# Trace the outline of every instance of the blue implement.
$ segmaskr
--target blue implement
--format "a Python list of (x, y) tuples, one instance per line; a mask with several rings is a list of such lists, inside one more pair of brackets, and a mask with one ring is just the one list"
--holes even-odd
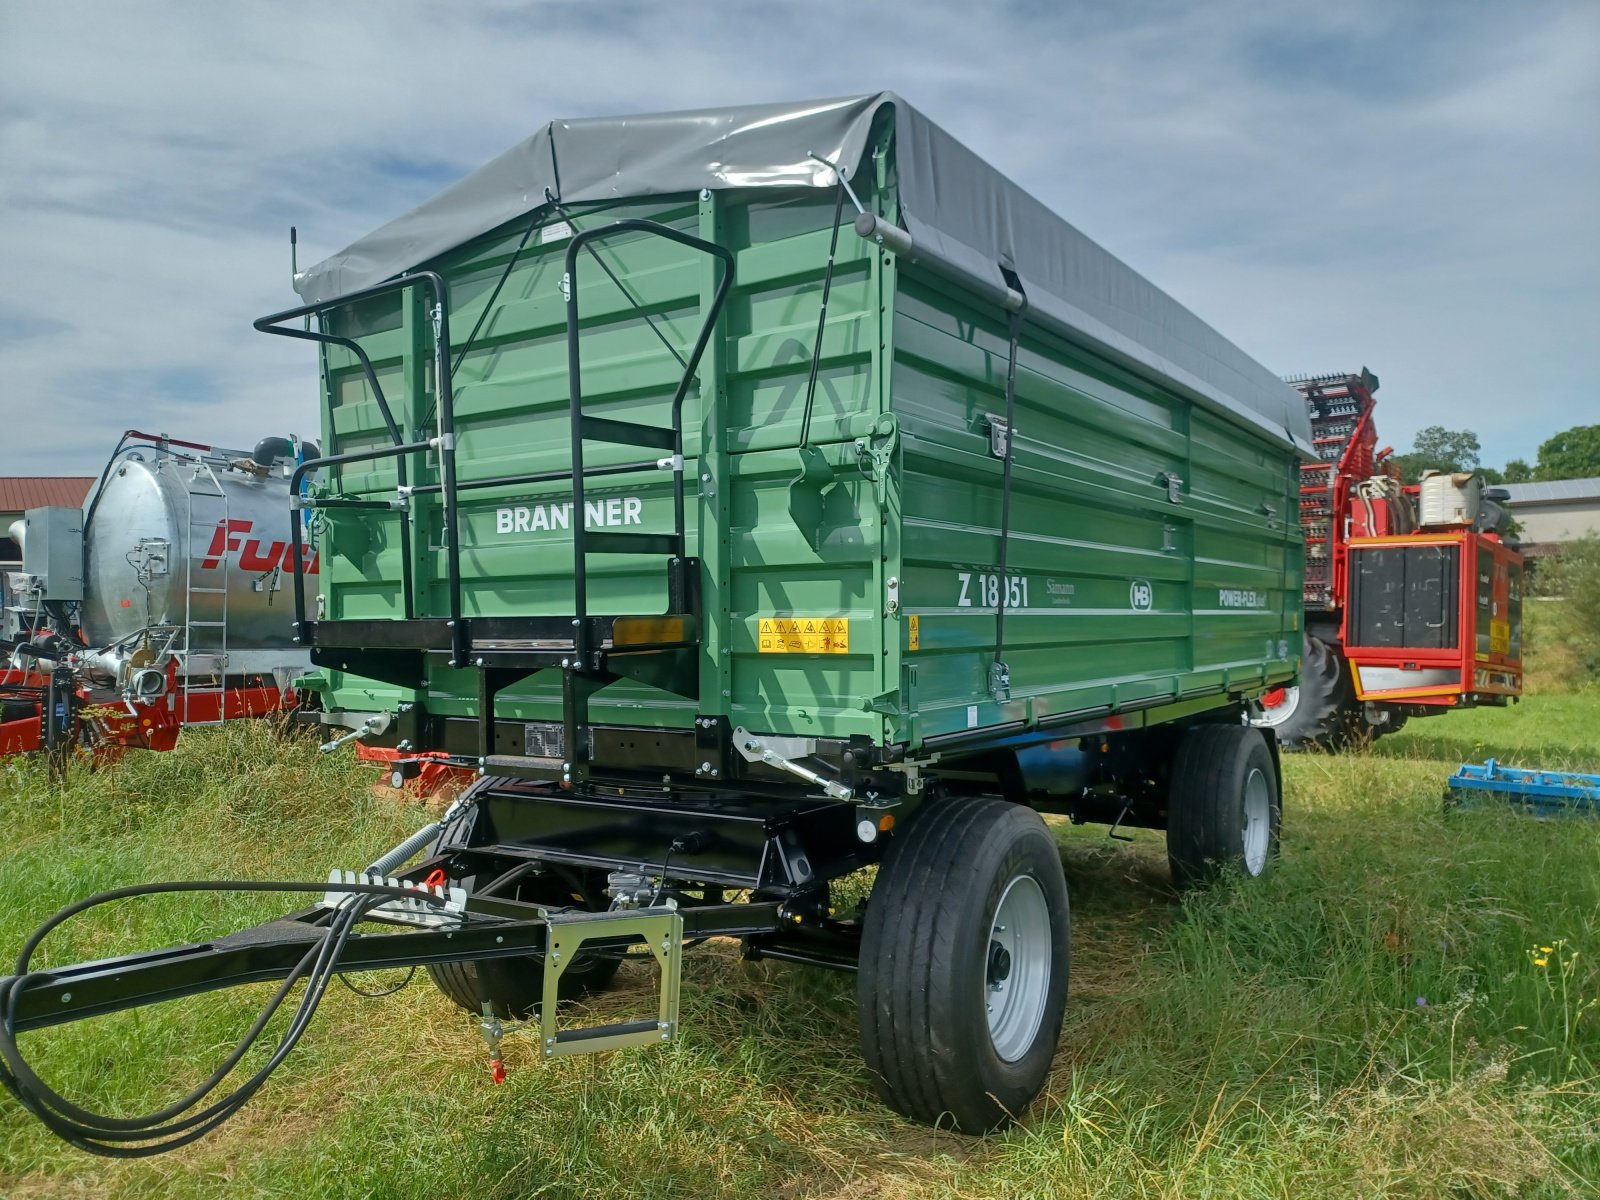
[(1490, 799), (1516, 803), (1539, 815), (1557, 816), (1600, 815), (1600, 774), (1538, 770), (1504, 766), (1492, 758), (1481, 764), (1464, 763), (1448, 781), (1450, 800), (1465, 808)]

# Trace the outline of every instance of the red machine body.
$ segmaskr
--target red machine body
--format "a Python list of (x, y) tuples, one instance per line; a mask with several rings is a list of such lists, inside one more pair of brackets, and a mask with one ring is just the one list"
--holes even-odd
[(359, 761), (387, 770), (386, 781), (375, 786), (375, 792), (402, 791), (413, 797), (435, 801), (453, 798), (467, 787), (476, 777), (475, 772), (450, 764), (448, 751), (408, 751), (369, 745), (357, 740), (356, 751)]
[(1348, 572), (1341, 641), (1358, 700), (1439, 709), (1501, 703), (1521, 693), (1522, 556), (1490, 534), (1465, 529), (1429, 530), (1406, 535), (1350, 538), (1347, 551)]
[(184, 725), (203, 725), (247, 717), (260, 717), (293, 709), (298, 701), (294, 690), (280, 688), (271, 678), (248, 681), (217, 691), (188, 694), (175, 686), (164, 696), (152, 702), (127, 702), (116, 692), (75, 683), (71, 685), (71, 700), (53, 737), (49, 726), (51, 675), (13, 668), (0, 670), (0, 694), (6, 698), (5, 719), (0, 721), (0, 757), (58, 748), (64, 753), (75, 747), (86, 749), (101, 761), (115, 759), (128, 749), (172, 750)]
[(1378, 446), (1374, 417), (1377, 377), (1364, 369), (1358, 373), (1289, 380), (1305, 395), (1320, 462), (1303, 465), (1300, 505), (1306, 544), (1304, 665), (1300, 687), (1277, 690), (1264, 698), (1261, 724), (1275, 727), (1285, 744), (1333, 747), (1397, 730), (1409, 718), (1481, 704), (1505, 704), (1521, 692), (1522, 556), (1493, 530), (1493, 505), (1481, 503), (1479, 481), (1467, 476), (1439, 476), (1420, 485), (1403, 485)]

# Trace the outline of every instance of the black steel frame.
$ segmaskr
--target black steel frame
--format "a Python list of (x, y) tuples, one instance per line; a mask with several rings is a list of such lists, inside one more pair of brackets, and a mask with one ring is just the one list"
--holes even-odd
[[(319, 907), (208, 941), (29, 973), (10, 1016), (15, 1033), (251, 983), (285, 978), (303, 958), (308, 942), (319, 936), (334, 910)], [(353, 935), (339, 961), (340, 973), (508, 957), (544, 957), (548, 924), (540, 906), (495, 898), (469, 898), (463, 920), (453, 926)], [(741, 938), (778, 931), (785, 925), (779, 901), (708, 905), (683, 910), (684, 934), (688, 940), (722, 936)], [(565, 919), (583, 919), (583, 913), (563, 912)], [(590, 944), (602, 948), (608, 943), (597, 938)]]
[[(600, 553), (609, 545), (621, 549), (645, 535), (589, 533), (582, 518), (586, 475), (582, 454), (585, 439), (630, 444), (657, 445), (672, 452), (674, 531), (669, 551), (681, 565), (686, 558), (686, 532), (682, 408), (734, 278), (734, 255), (727, 248), (647, 219), (627, 218), (573, 234), (565, 256), (569, 402), (574, 498), (574, 593), (577, 640), (573, 650), (579, 662), (587, 658), (587, 555), (597, 542)], [(582, 411), (581, 342), (577, 255), (587, 243), (628, 231), (640, 231), (665, 238), (716, 257), (723, 265), (720, 280), (671, 402), (672, 426), (669, 436), (658, 441), (651, 436), (668, 432), (585, 415)]]
[[(451, 668), (474, 667), (480, 671), (479, 765), (490, 766), (495, 740), (494, 698), (505, 686), (541, 668), (563, 669), (568, 753), (584, 776), (588, 697), (615, 678), (632, 675), (660, 681), (663, 655), (675, 654), (684, 675), (693, 675), (692, 648), (699, 643), (698, 562), (686, 554), (683, 405), (734, 280), (734, 257), (729, 249), (657, 222), (632, 217), (575, 233), (565, 251), (568, 373), (572, 468), (460, 482), (456, 476), (448, 285), (437, 272), (420, 271), (327, 301), (278, 312), (255, 321), (259, 331), (344, 348), (355, 355), (384, 420), (392, 445), (311, 459), (298, 465), (290, 480), (296, 508), (392, 510), (400, 512), (403, 620), (308, 620), (304, 581), (305, 547), (299, 511), (290, 523), (295, 641), (310, 646), (313, 661), (408, 687), (424, 686), (424, 658), (443, 657)], [(671, 430), (586, 415), (582, 410), (581, 341), (577, 255), (591, 243), (627, 231), (659, 236), (710, 255), (722, 264), (719, 281), (671, 401)], [(574, 609), (572, 617), (465, 618), (462, 611), (458, 495), (462, 490), (569, 480), (574, 490)], [(425, 286), (430, 291), (438, 436), (406, 443), (368, 356), (355, 340), (309, 326), (309, 320), (354, 302)], [(661, 553), (670, 555), (668, 614), (682, 617), (681, 636), (671, 643), (615, 646), (613, 617), (594, 617), (589, 612), (587, 558), (592, 553)], [(587, 480), (669, 466), (673, 472), (673, 533), (666, 535), (588, 531), (582, 518)], [(411, 558), (411, 496), (437, 493), (442, 495), (449, 612), (443, 619), (417, 617)], [(302, 484), (312, 471), (395, 457), (398, 495), (394, 501), (301, 496)], [(585, 470), (585, 440), (657, 448), (672, 457)], [(440, 482), (410, 486), (407, 457), (437, 449), (440, 456)], [(539, 776), (573, 769), (565, 762), (529, 767)], [(285, 323), (307, 318), (306, 328), (285, 327)]]

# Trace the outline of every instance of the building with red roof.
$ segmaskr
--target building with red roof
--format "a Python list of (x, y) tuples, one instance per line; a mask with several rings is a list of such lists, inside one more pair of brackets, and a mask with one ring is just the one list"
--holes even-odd
[(16, 569), (21, 563), (20, 548), (6, 535), (10, 525), (31, 508), (48, 506), (81, 507), (95, 481), (93, 477), (31, 476), (0, 476), (0, 569)]

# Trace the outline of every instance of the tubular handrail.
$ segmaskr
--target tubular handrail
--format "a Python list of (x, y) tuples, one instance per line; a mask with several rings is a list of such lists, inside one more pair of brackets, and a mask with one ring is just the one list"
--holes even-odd
[(725, 247), (654, 221), (641, 218), (625, 218), (573, 234), (565, 255), (570, 424), (572, 451), (574, 559), (575, 657), (579, 663), (586, 661), (587, 609), (586, 539), (583, 452), (580, 334), (578, 297), (577, 254), (587, 243), (626, 231), (637, 231), (664, 238), (714, 256), (724, 265), (718, 285), (672, 400), (674, 533), (676, 558), (685, 557), (686, 541), (682, 405), (732, 284), (735, 263), (733, 253)]
[[(370, 450), (308, 459), (297, 465), (290, 477), (290, 496), (294, 518), (290, 523), (292, 593), (295, 613), (294, 640), (298, 645), (310, 637), (310, 631), (307, 626), (304, 584), (304, 548), (298, 511), (303, 507), (318, 507), (318, 501), (300, 496), (299, 490), (304, 479), (311, 473), (324, 467), (347, 465), (428, 450), (437, 444), (438, 438), (424, 441), (381, 447)], [(403, 584), (409, 582), (408, 564), (402, 563), (402, 570), (407, 573)], [(407, 618), (411, 616), (411, 606), (408, 595), (406, 604)], [(454, 549), (454, 540), (452, 535), (448, 549)], [(409, 518), (403, 514), (403, 521), (408, 523)]]
[[(380, 507), (379, 502), (324, 501), (299, 496), (303, 481), (315, 470), (396, 457), (400, 497), (439, 492), (443, 499), (452, 667), (468, 662), (466, 622), (462, 618), (458, 492), (463, 489), (555, 480), (562, 472), (518, 474), (458, 484), (455, 471), (454, 417), (448, 317), (448, 285), (436, 271), (419, 271), (326, 301), (286, 310), (255, 320), (254, 327), (261, 332), (342, 347), (356, 356), (393, 444), (352, 453), (325, 455), (298, 463), (289, 481), (294, 507)], [(426, 440), (405, 443), (369, 356), (355, 340), (318, 330), (286, 327), (282, 323), (326, 312), (353, 302), (421, 285), (429, 287), (436, 302), (432, 308), (437, 435)], [(682, 560), (686, 547), (682, 406), (732, 285), (735, 257), (727, 248), (647, 219), (630, 218), (576, 233), (569, 242), (566, 259), (568, 282), (567, 319), (574, 512), (584, 512), (584, 485), (581, 374), (576, 254), (588, 242), (626, 231), (638, 231), (665, 238), (716, 257), (724, 269), (672, 399), (674, 494), (674, 553)], [(296, 643), (314, 641), (305, 599), (305, 547), (298, 515), (290, 529)], [(580, 661), (586, 648), (587, 612), (584, 529), (581, 515), (574, 527), (575, 645)], [(440, 452), (440, 481), (436, 484), (408, 486), (405, 456), (432, 449)], [(405, 619), (415, 617), (410, 556), (410, 511), (402, 508), (402, 588)], [(649, 468), (652, 463), (630, 463), (591, 472), (598, 477)]]
[[(291, 496), (295, 496), (308, 467), (396, 456), (396, 482), (402, 490), (408, 487), (405, 454), (437, 447), (440, 457), (452, 643), (452, 665), (465, 657), (464, 629), (462, 625), (458, 518), (455, 482), (453, 397), (450, 352), (448, 283), (435, 271), (417, 271), (328, 301), (301, 306), (259, 318), (252, 324), (260, 332), (346, 348), (356, 356), (394, 444), (383, 452), (354, 457), (337, 455), (304, 462), (292, 477)], [(283, 327), (283, 322), (313, 315), (320, 317), (332, 308), (418, 286), (428, 286), (435, 300), (432, 312), (435, 384), (439, 436), (429, 441), (405, 444), (368, 355), (355, 340), (316, 330)], [(415, 616), (411, 556), (411, 516), (408, 508), (401, 515), (402, 612), (407, 620)], [(300, 523), (297, 512), (291, 520), (296, 607), (296, 640), (306, 637)]]

